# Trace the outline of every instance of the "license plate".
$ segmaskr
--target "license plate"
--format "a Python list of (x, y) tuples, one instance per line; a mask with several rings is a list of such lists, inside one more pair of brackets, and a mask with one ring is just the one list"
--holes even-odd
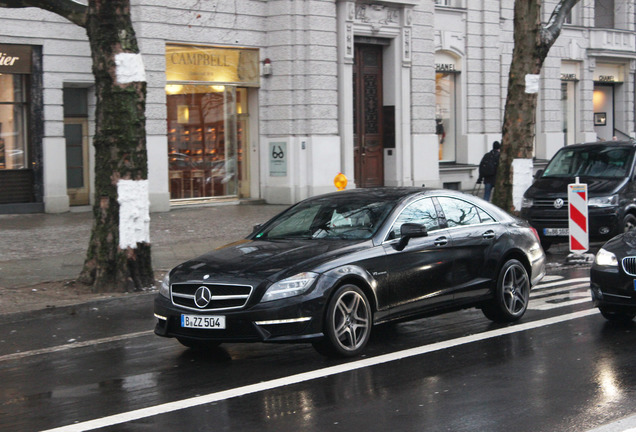
[(181, 315), (181, 326), (184, 328), (214, 329), (226, 329), (225, 316), (210, 316), (188, 315)]
[(544, 228), (542, 233), (546, 236), (568, 236), (569, 232), (568, 228)]

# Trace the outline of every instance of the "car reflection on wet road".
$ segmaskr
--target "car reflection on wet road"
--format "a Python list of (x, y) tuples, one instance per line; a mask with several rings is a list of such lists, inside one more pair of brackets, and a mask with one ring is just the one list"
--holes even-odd
[(636, 342), (635, 325), (621, 326), (606, 322), (592, 306), (589, 295), (588, 266), (553, 266), (541, 284), (533, 290), (527, 315), (514, 325), (497, 325), (484, 320), (480, 311), (472, 310), (377, 328), (363, 357), (349, 360), (330, 360), (315, 353), (310, 345), (227, 344), (207, 356), (154, 337), (151, 295), (106, 301), (81, 307), (39, 312), (0, 320), (0, 430), (25, 431), (54, 429), (65, 430), (160, 431), (186, 430), (245, 431), (401, 430), (435, 431), (586, 431), (636, 413), (636, 401), (631, 396), (636, 388), (633, 347)]

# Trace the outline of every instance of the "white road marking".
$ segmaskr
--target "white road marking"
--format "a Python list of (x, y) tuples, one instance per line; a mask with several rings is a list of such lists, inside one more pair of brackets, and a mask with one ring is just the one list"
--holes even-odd
[(145, 331), (132, 333), (116, 336), (79, 342), (75, 342), (58, 346), (9, 354), (0, 356), (0, 362), (11, 360), (22, 359), (31, 356), (58, 352), (76, 348), (99, 345), (100, 344), (108, 343), (154, 334), (154, 330)]
[(554, 309), (567, 306), (589, 302), (591, 302), (591, 298), (587, 293), (584, 297), (569, 295), (565, 296), (568, 298), (576, 297), (580, 297), (567, 301), (563, 301), (559, 302), (551, 303), (544, 302), (539, 304), (529, 305), (529, 309), (534, 310), (540, 310), (542, 311)]
[[(533, 288), (530, 295), (530, 301), (528, 305), (528, 310), (537, 310), (544, 311), (592, 301), (589, 292), (589, 277), (585, 277), (541, 284)], [(585, 288), (585, 290), (580, 289)]]
[(590, 316), (599, 313), (597, 309), (590, 309), (531, 322), (518, 324), (499, 329), (422, 346), (339, 365), (316, 370), (209, 394), (153, 406), (52, 429), (44, 432), (62, 432), (85, 431), (108, 427), (145, 418), (233, 398), (317, 379), (389, 362), (451, 348), (465, 344), (529, 330)]
[(587, 432), (636, 432), (636, 415), (632, 415), (632, 416), (624, 418), (614, 422), (592, 429)]
[(586, 288), (587, 292), (589, 289), (589, 283), (583, 283), (579, 284), (572, 285), (567, 287), (567, 290), (565, 287), (555, 288), (550, 289), (548, 288), (541, 290), (536, 291), (534, 290), (531, 291), (530, 297), (542, 297), (542, 296), (556, 293), (560, 293), (578, 290), (578, 289), (582, 288)]
[(588, 282), (588, 284), (590, 280), (589, 277), (579, 278), (556, 281), (556, 282), (541, 283), (535, 286), (532, 291), (533, 292), (536, 290), (540, 290), (556, 286), (568, 285), (569, 284), (584, 282)]

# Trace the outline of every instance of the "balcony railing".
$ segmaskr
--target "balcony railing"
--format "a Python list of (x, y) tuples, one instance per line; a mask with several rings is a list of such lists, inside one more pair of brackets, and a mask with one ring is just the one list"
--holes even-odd
[(636, 36), (634, 33), (625, 31), (608, 29), (590, 29), (590, 48), (596, 50), (610, 51), (629, 52), (633, 53), (636, 49)]

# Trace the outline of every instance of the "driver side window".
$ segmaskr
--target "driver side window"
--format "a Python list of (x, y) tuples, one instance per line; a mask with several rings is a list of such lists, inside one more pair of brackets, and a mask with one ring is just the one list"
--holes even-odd
[(424, 225), (429, 232), (440, 228), (438, 216), (431, 198), (425, 198), (412, 203), (405, 208), (394, 223), (389, 236), (390, 239), (401, 238), (401, 226), (405, 223), (415, 223)]

